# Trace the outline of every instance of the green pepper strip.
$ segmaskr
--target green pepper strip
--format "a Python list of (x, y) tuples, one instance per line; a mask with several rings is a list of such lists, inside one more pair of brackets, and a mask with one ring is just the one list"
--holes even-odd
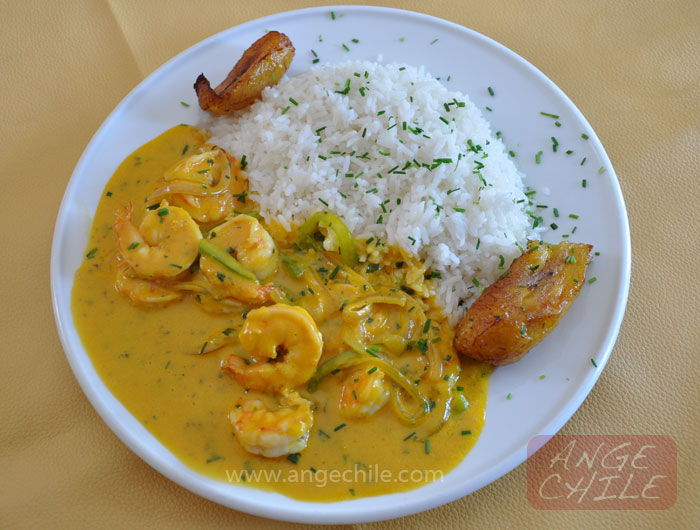
[(280, 259), (287, 270), (295, 279), (299, 279), (304, 273), (306, 268), (304, 264), (299, 260), (292, 256), (283, 254)]
[(453, 398), (451, 402), (451, 409), (456, 412), (462, 412), (467, 409), (469, 404), (465, 396), (458, 392), (453, 392)]
[(210, 258), (218, 262), (235, 274), (249, 281), (259, 284), (259, 283), (255, 275), (229, 254), (218, 246), (203, 238), (199, 240), (198, 249), (201, 254)]
[(322, 364), (310, 380), (307, 387), (310, 392), (315, 392), (322, 379), (334, 371), (342, 369), (365, 362), (371, 362), (380, 369), (417, 401), (427, 405), (428, 401), (416, 387), (388, 361), (380, 357), (369, 354), (363, 351), (358, 351), (354, 349), (338, 354)]
[(298, 239), (300, 243), (304, 243), (312, 236), (318, 225), (322, 222), (335, 233), (338, 241), (339, 250), (343, 263), (347, 266), (354, 266), (359, 262), (357, 252), (356, 252), (352, 235), (347, 227), (340, 218), (333, 214), (328, 212), (317, 212), (306, 220), (300, 229)]
[(307, 384), (308, 391), (312, 393), (316, 391), (322, 380), (336, 370), (340, 370), (366, 361), (367, 359), (352, 350), (347, 350), (329, 359), (319, 366), (316, 371)]

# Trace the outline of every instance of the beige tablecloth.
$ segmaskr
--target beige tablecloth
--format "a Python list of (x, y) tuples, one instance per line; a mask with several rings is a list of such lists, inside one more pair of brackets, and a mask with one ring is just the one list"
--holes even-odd
[[(101, 420), (82, 393), (66, 361), (54, 326), (49, 293), (49, 260), (52, 231), (62, 194), (79, 156), (98, 126), (130, 89), (167, 59), (211, 34), (253, 18), (311, 5), (298, 0), (244, 3), (231, 1), (5, 1), (0, 2), (2, 86), (1, 194), (2, 305), (0, 309), (2, 345), (0, 457), (0, 525), (8, 528), (97, 527), (283, 527), (281, 523), (239, 513), (198, 497), (158, 474), (123, 445)], [(524, 465), (470, 496), (422, 514), (369, 526), (389, 528), (423, 527), (518, 528), (700, 528), (700, 439), (699, 284), (692, 275), (699, 256), (700, 142), (700, 4), (697, 0), (677, 1), (427, 1), (407, 0), (376, 3), (432, 14), (467, 26), (499, 41), (536, 65), (572, 98), (601, 137), (619, 176), (630, 216), (633, 245), (632, 285), (626, 317), (610, 362), (588, 399), (562, 430), (566, 433), (668, 434), (678, 443), (678, 502), (665, 511), (540, 511), (527, 504)]]

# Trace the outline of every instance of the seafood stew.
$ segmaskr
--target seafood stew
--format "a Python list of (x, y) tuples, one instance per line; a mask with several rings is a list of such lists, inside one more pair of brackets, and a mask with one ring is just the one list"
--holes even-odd
[[(330, 501), (412, 489), (455, 467), (475, 443), (484, 421), (489, 365), (457, 357), (452, 347), (453, 332), (435, 302), (427, 295), (425, 267), (419, 260), (396, 249), (388, 249), (381, 262), (357, 262), (367, 257), (362, 242), (351, 241), (360, 258), (349, 251), (347, 235), (332, 217), (321, 213), (292, 233), (258, 219), (254, 203), (245, 194), (245, 175), (235, 157), (224, 163), (205, 135), (193, 127), (176, 126), (126, 158), (108, 185), (96, 213), (87, 255), (75, 278), (73, 310), (77, 328), (98, 372), (115, 395), (162, 443), (187, 465), (218, 480), (249, 484), (306, 500)], [(255, 478), (262, 470), (313, 473), (352, 471), (352, 480), (291, 482)], [(221, 193), (195, 197), (198, 177), (202, 161), (212, 168), (216, 166), (231, 187)], [(412, 480), (384, 482), (356, 476), (360, 470), (387, 470), (395, 477), (410, 469)], [(208, 174), (207, 187), (216, 189), (220, 177)]]

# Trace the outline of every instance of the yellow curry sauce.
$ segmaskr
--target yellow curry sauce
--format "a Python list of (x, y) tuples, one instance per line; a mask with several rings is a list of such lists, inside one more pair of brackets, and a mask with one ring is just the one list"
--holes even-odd
[[(142, 206), (168, 169), (204, 145), (206, 139), (195, 127), (177, 126), (137, 150), (123, 162), (106, 187), (95, 216), (83, 265), (76, 273), (72, 296), (74, 321), (85, 348), (106, 386), (143, 425), (188, 467), (218, 480), (273, 490), (301, 500), (332, 501), (408, 490), (437, 479), (457, 465), (474, 445), (483, 427), (489, 366), (458, 357), (451, 348), (453, 333), (431, 300), (423, 300), (429, 340), (410, 341), (404, 356), (439, 355), (445, 369), (456, 375), (451, 388), (469, 402), (465, 410), (453, 410), (448, 421), (434, 433), (419, 422), (415, 426), (399, 419), (391, 402), (367, 418), (349, 419), (340, 414), (338, 404), (348, 370), (327, 375), (312, 393), (303, 387), (297, 390), (317, 405), (307, 447), (298, 454), (267, 458), (246, 452), (234, 435), (228, 415), (237, 402), (254, 397), (274, 408), (279, 400), (269, 393), (249, 390), (221, 369), (223, 362), (241, 346), (235, 343), (208, 352), (207, 342), (212, 335), (226, 329), (235, 338), (244, 323), (246, 311), (208, 312), (195, 294), (161, 308), (135, 306), (114, 287), (118, 250), (113, 225), (117, 208), (133, 202), (136, 222), (144, 215)], [(312, 315), (320, 314), (318, 328), (323, 335), (324, 347), (320, 364), (343, 351), (340, 338), (344, 324), (337, 307), (325, 308), (304, 277), (296, 278), (281, 265), (271, 281), (286, 291), (288, 304), (305, 306)], [(378, 287), (397, 275), (396, 267), (401, 264), (402, 274), (421, 273), (420, 263), (389, 249), (384, 260), (393, 266), (361, 268), (344, 292), (342, 273), (330, 283), (341, 298), (366, 289), (392, 293), (404, 300), (414, 300), (403, 291)], [(321, 250), (296, 255), (304, 267), (313, 268), (314, 277), (327, 283), (335, 262)], [(363, 329), (371, 334), (389, 326), (400, 327), (401, 316), (388, 305), (374, 311)], [(282, 250), (292, 248), (294, 237), (275, 226), (266, 226)], [(430, 394), (430, 385), (416, 379), (417, 387)], [(359, 367), (373, 371), (371, 359)]]

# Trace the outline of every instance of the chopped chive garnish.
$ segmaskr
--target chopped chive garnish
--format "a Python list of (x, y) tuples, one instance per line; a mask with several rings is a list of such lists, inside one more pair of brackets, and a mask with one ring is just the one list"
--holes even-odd
[(588, 283), (591, 284), (598, 280), (597, 279), (596, 277), (589, 278)]
[[(355, 38), (354, 38), (350, 40), (352, 41), (352, 42), (356, 44), (359, 43), (359, 40)], [(359, 73), (357, 76), (359, 77)]]
[(134, 242), (129, 245), (128, 250), (132, 250), (139, 246), (139, 242)]
[(580, 164), (582, 166), (584, 165), (587, 159), (585, 156), (581, 161)]
[(582, 187), (585, 188), (587, 187), (587, 181), (588, 180), (584, 179), (582, 181)]
[(319, 201), (327, 207), (329, 206), (328, 203), (321, 198), (318, 198)]
[(287, 106), (282, 110), (281, 115), (282, 115), (286, 114), (290, 108), (290, 106)]
[(378, 192), (377, 188), (373, 188), (371, 189), (366, 191), (366, 194), (374, 194), (378, 193)]
[(374, 366), (366, 372), (369, 374), (371, 374), (375, 372), (376, 370), (377, 372), (377, 368), (378, 367)]
[(557, 207), (553, 208), (553, 213), (555, 217), (559, 217), (559, 212), (557, 208), (555, 208)]
[(167, 208), (159, 208), (157, 212), (158, 216), (162, 217), (165, 216), (169, 214), (169, 209)]
[(298, 453), (295, 453), (287, 455), (287, 460), (288, 460), (294, 464), (297, 464), (299, 460), (301, 455)]
[(290, 96), (289, 100), (293, 105), (298, 106), (298, 102), (294, 99), (291, 97)]
[(200, 351), (200, 354), (204, 353), (205, 350), (208, 344), (208, 342), (205, 342), (202, 347)]
[(412, 432), (407, 436), (403, 439), (403, 441), (407, 441), (412, 438), (416, 433), (414, 432), (416, 431)]
[(587, 140), (589, 139), (589, 136), (587, 134), (583, 133), (582, 132), (581, 137), (582, 139)]
[(342, 45), (343, 50), (344, 48), (345, 50), (345, 51), (349, 52), (350, 50), (348, 46), (344, 43)]
[(504, 266), (505, 259), (503, 255), (499, 255), (499, 262), (498, 269), (502, 269), (501, 270), (505, 267)]
[(538, 151), (535, 156), (535, 160), (536, 164), (540, 164), (541, 162), (541, 158), (543, 153), (542, 151)]
[(539, 376), (539, 379), (542, 380), (546, 378), (546, 375), (543, 374)]
[(512, 398), (512, 393), (508, 393), (506, 397), (507, 400), (511, 400)]
[(99, 248), (93, 248), (86, 254), (86, 258), (89, 259), (93, 259), (98, 249)]
[(605, 172), (605, 168), (602, 166), (598, 169), (598, 173), (599, 175)]
[(341, 266), (337, 265), (336, 266), (330, 274), (329, 277), (330, 279), (334, 279), (335, 277), (338, 273), (340, 269), (340, 267)]
[(591, 362), (593, 365), (593, 366), (597, 368), (598, 366), (596, 362), (593, 358), (591, 358)]
[(343, 423), (334, 428), (334, 432), (336, 432), (344, 428), (346, 425), (347, 424)]
[(509, 149), (509, 153), (508, 151), (510, 157), (515, 158), (516, 155), (514, 151), (510, 150)]
[(434, 40), (430, 42), (430, 45), (432, 45), (436, 43), (436, 42), (440, 39), (436, 38)]
[(579, 216), (575, 214), (569, 214), (569, 216), (567, 217), (574, 219), (579, 219)]
[(334, 11), (331, 11), (331, 18), (332, 20), (336, 20), (336, 15)]
[(488, 88), (487, 86), (488, 93), (492, 96), (496, 95), (495, 94), (493, 88), (489, 86)]
[(338, 93), (344, 95), (348, 94), (350, 89), (350, 79), (348, 78), (345, 83), (343, 90), (339, 91), (335, 91), (335, 93)]
[(553, 152), (556, 152), (559, 144), (556, 138), (552, 136), (551, 138), (552, 142), (552, 146)]
[(460, 208), (454, 207), (456, 208), (453, 208), (455, 212), (462, 213), (466, 212), (464, 208)]
[(423, 334), (427, 333), (428, 329), (429, 330), (431, 324), (431, 320), (432, 319), (428, 318), (425, 323), (423, 329)]
[(424, 450), (426, 455), (429, 454), (430, 454), (430, 446), (429, 439), (426, 439), (424, 442)]
[(449, 121), (444, 118), (445, 117), (440, 116), (439, 119), (446, 124), (449, 125)]
[(187, 108), (191, 106), (187, 103), (183, 101), (180, 101), (180, 103), (182, 106)]
[(553, 230), (554, 230), (558, 229), (558, 225), (555, 223), (551, 223), (550, 226), (552, 229)]
[(461, 435), (468, 435), (472, 434), (472, 431), (470, 430), (462, 430), (461, 433)]
[(540, 112), (541, 115), (555, 119), (559, 119), (560, 117), (561, 116), (545, 112)]

